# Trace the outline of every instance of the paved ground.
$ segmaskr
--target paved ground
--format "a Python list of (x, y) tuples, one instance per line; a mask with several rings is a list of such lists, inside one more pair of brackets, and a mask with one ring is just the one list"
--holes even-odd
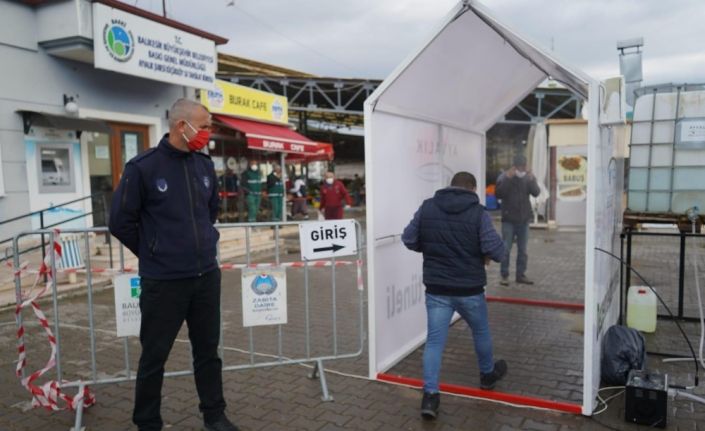
[[(375, 430), (495, 430), (642, 429), (623, 422), (623, 397), (614, 399), (605, 413), (592, 418), (527, 409), (444, 394), (440, 416), (436, 422), (423, 422), (417, 413), (421, 395), (418, 390), (363, 379), (367, 369), (366, 350), (357, 358), (326, 363), (333, 371), (326, 374), (335, 402), (322, 402), (320, 382), (307, 378), (309, 369), (295, 365), (226, 372), (225, 390), (231, 416), (244, 430), (275, 430), (284, 429), (323, 430), (346, 429)], [(510, 374), (497, 390), (579, 403), (582, 380), (582, 337), (579, 313), (506, 304), (492, 303), (490, 309), (496, 353), (510, 363)], [(583, 302), (583, 234), (533, 231), (530, 243), (530, 274), (538, 283), (533, 287), (499, 287), (496, 267), (491, 270), (489, 292), (496, 295)], [(341, 267), (337, 269), (336, 309), (339, 317), (336, 336), (332, 330), (331, 269), (310, 270), (310, 355), (332, 354), (336, 340), (338, 353), (355, 352), (359, 347), (359, 299), (353, 267)], [(0, 318), (0, 430), (67, 430), (74, 420), (69, 412), (52, 413), (29, 408), (28, 396), (14, 375), (16, 360), (15, 329), (12, 312), (2, 312)], [(242, 329), (239, 299), (239, 271), (224, 273), (223, 292), (225, 364), (235, 366), (266, 362), (279, 354), (279, 332), (272, 328), (256, 328), (250, 345), (250, 333)], [(61, 300), (61, 329), (64, 378), (91, 377), (90, 354), (85, 297), (80, 296)], [(99, 403), (86, 411), (84, 423), (89, 430), (129, 430), (134, 386), (131, 382), (94, 388)], [(96, 293), (98, 378), (125, 376), (124, 344), (115, 337), (111, 290)], [(163, 415), (169, 429), (187, 430), (200, 429), (195, 390), (191, 376), (165, 379)], [(291, 358), (306, 357), (304, 272), (294, 268), (287, 273), (289, 289), (289, 324), (282, 330), (281, 355)], [(477, 371), (467, 327), (461, 321), (453, 326), (443, 366), (442, 382), (477, 386)], [(680, 399), (669, 403), (669, 430), (705, 430), (705, 406)], [(663, 277), (662, 290), (672, 289), (664, 275), (674, 271), (672, 259), (662, 257), (674, 250), (660, 242), (640, 247), (640, 265)], [(687, 352), (672, 323), (660, 320), (657, 335), (648, 337), (648, 349), (676, 353)], [(28, 325), (29, 370), (40, 368), (48, 356), (47, 344), (34, 322)], [(650, 356), (650, 367), (666, 371), (683, 383), (692, 376), (692, 363), (661, 364), (656, 356)], [(173, 370), (189, 369), (189, 343), (180, 341), (175, 344), (167, 369)], [(420, 376), (420, 348), (391, 371), (410, 377)], [(129, 340), (129, 369), (134, 373), (139, 350), (136, 340)], [(689, 323), (684, 327), (696, 346), (700, 327)], [(184, 329), (178, 339), (188, 339)], [(272, 261), (271, 257), (261, 256), (260, 261)]]

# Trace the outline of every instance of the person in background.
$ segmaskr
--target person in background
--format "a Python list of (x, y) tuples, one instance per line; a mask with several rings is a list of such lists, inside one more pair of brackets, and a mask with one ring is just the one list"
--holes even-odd
[(218, 180), (222, 207), (221, 222), (227, 220), (237, 210), (238, 194), (238, 178), (231, 168), (227, 168), (223, 175), (220, 176)]
[(292, 187), (289, 191), (293, 194), (292, 213), (292, 217), (296, 217), (298, 215), (302, 215), (304, 219), (309, 219), (307, 203), (308, 196), (305, 176), (301, 175), (296, 177)]
[(178, 99), (169, 110), (169, 133), (162, 138), (157, 147), (152, 148), (128, 161), (118, 187), (113, 195), (109, 228), (111, 233), (138, 257), (141, 288), (139, 303), (141, 314), (140, 341), (142, 348), (136, 379), (133, 421), (141, 431), (161, 430), (163, 426), (160, 410), (164, 367), (178, 333), (186, 320), (190, 340), (195, 382), (205, 427), (209, 431), (238, 431), (226, 416), (222, 384), (222, 362), (218, 354), (220, 331), (221, 274), (217, 259), (217, 245), (219, 233), (214, 226), (218, 210), (219, 200), (213, 161), (201, 151), (210, 141), (211, 117), (204, 105), (185, 99)]
[(409, 250), (423, 253), (423, 282), (426, 288), (425, 300), (427, 313), (427, 340), (423, 356), (423, 395), (420, 414), (426, 419), (433, 419), (437, 416), (440, 403), (439, 379), (442, 357), (452, 316), (456, 311), (465, 320), (471, 329), (480, 372), (480, 387), (490, 391), (507, 372), (507, 363), (503, 360), (494, 361), (492, 340), (489, 327), (487, 305), (485, 296), (486, 274), (485, 266), (492, 260), (499, 262), (504, 256), (504, 244), (492, 224), (490, 216), (480, 203), (476, 191), (476, 178), (468, 172), (458, 172), (454, 176), (449, 187), (437, 191), (433, 197), (424, 201), (402, 233), (402, 241)]
[(247, 222), (256, 222), (261, 200), (262, 188), (262, 177), (259, 168), (259, 163), (255, 160), (250, 160), (249, 165), (249, 169), (242, 174), (242, 188), (246, 191), (247, 213)]
[(515, 281), (519, 284), (531, 285), (535, 283), (526, 276), (528, 260), (528, 246), (529, 224), (533, 216), (529, 195), (536, 197), (540, 194), (540, 189), (535, 177), (527, 168), (527, 158), (522, 155), (516, 155), (513, 161), (513, 166), (498, 177), (496, 188), (496, 197), (501, 200), (502, 228), (502, 236), (506, 251), (505, 257), (502, 261), (500, 271), (501, 279), (500, 284), (509, 285), (509, 267), (511, 250), (515, 237), (517, 244), (516, 273)]
[(238, 179), (237, 175), (233, 171), (233, 170), (228, 168), (223, 175), (220, 176), (219, 181), (219, 185), (222, 191), (230, 193), (236, 193), (238, 190)]
[(269, 200), (271, 204), (272, 213), (271, 216), (272, 221), (282, 221), (282, 202), (284, 194), (284, 190), (283, 181), (281, 177), (282, 170), (278, 165), (274, 165), (273, 171), (267, 177), (267, 188)]
[(354, 174), (354, 178), (351, 184), (351, 190), (353, 198), (353, 203), (355, 207), (360, 206), (361, 202), (361, 194), (363, 186), (363, 181), (358, 174)]
[(326, 220), (337, 219), (342, 219), (344, 206), (347, 208), (352, 204), (351, 198), (342, 182), (335, 179), (335, 175), (331, 170), (325, 173), (324, 182), (320, 189), (320, 210), (323, 214)]

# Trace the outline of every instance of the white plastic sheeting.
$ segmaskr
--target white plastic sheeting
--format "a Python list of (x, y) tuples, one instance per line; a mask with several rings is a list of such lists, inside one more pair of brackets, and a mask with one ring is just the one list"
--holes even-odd
[[(369, 329), (369, 374), (374, 378), (391, 367), (423, 342), (427, 335), (420, 255), (406, 250), (400, 242), (401, 232), (423, 200), (431, 196), (435, 190), (447, 186), (452, 175), (459, 170), (469, 171), (477, 176), (479, 196), (484, 203), (485, 153), (485, 132), (548, 76), (561, 82), (583, 97), (589, 96), (589, 106), (597, 119), (599, 83), (567, 68), (491, 17), (487, 10), (475, 2), (463, 1), (454, 8), (431, 38), (381, 84), (365, 103), (365, 142), (366, 162)], [(593, 247), (598, 244), (608, 245), (614, 238), (613, 232), (604, 231), (600, 240), (588, 241), (586, 257), (586, 296), (585, 379), (583, 413), (592, 414), (599, 379), (599, 343), (601, 332), (614, 322), (614, 309), (618, 301), (603, 301), (605, 295), (614, 295), (614, 290), (597, 284), (605, 280), (594, 278), (595, 272), (614, 273), (615, 263), (604, 260), (596, 262)], [(594, 197), (588, 201), (588, 211), (595, 212), (588, 222), (588, 240), (594, 233), (596, 220), (614, 212), (614, 202), (605, 202)], [(598, 148), (601, 127), (594, 121), (589, 128), (589, 145)], [(602, 308), (599, 322), (597, 304), (608, 305), (608, 313)], [(604, 168), (602, 164), (589, 165)]]
[[(402, 356), (416, 347), (425, 340), (426, 326), (420, 254), (408, 252), (399, 240), (400, 231), (409, 221), (421, 202), (439, 189), (448, 185), (453, 174), (460, 170), (481, 172), (485, 151), (483, 136), (432, 123), (405, 118), (383, 113), (376, 113), (372, 125), (372, 135), (378, 144), (366, 151), (367, 165), (366, 183), (369, 191), (370, 160), (374, 164), (375, 192), (367, 195), (367, 208), (374, 208), (375, 261), (369, 260), (370, 265), (380, 262), (374, 278), (377, 307), (370, 307), (370, 322), (378, 322), (382, 324), (376, 331), (376, 370), (386, 370)], [(484, 190), (484, 176), (478, 176), (478, 190)]]

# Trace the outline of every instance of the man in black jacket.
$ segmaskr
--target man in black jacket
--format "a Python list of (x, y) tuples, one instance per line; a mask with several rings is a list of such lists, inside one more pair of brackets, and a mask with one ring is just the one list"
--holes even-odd
[(139, 273), (141, 277), (140, 311), (141, 315), (140, 341), (142, 348), (136, 382), (133, 422), (142, 430), (160, 430), (163, 426), (160, 411), (164, 365), (183, 322), (187, 322), (192, 349), (194, 376), (206, 430), (231, 431), (238, 429), (226, 418), (222, 384), (222, 363), (217, 351), (220, 334), (220, 293), (221, 275), (216, 257), (219, 234), (214, 226), (219, 202), (214, 164), (201, 150), (208, 143), (211, 124), (210, 114), (201, 104), (181, 98), (170, 108), (169, 133), (163, 137), (158, 146), (138, 155), (127, 163), (120, 183), (113, 197), (110, 220), (110, 232), (139, 258)]
[(541, 193), (535, 177), (527, 168), (527, 158), (521, 154), (514, 157), (512, 168), (501, 174), (497, 181), (496, 192), (497, 199), (501, 199), (502, 225), (502, 236), (506, 250), (506, 254), (501, 263), (501, 285), (508, 285), (510, 254), (515, 237), (517, 244), (516, 273), (516, 283), (530, 285), (535, 284), (526, 275), (528, 260), (528, 246), (529, 224), (533, 216), (529, 195), (536, 197)]
[(504, 257), (504, 246), (476, 193), (476, 178), (468, 172), (459, 172), (453, 178), (449, 187), (437, 191), (433, 198), (425, 200), (403, 232), (402, 240), (408, 249), (423, 253), (423, 279), (426, 289), (425, 301), (427, 312), (427, 339), (423, 359), (424, 396), (422, 400), (421, 413), (424, 418), (432, 419), (437, 416), (440, 401), (439, 390), (439, 375), (443, 350), (447, 339), (448, 329), (453, 313), (458, 312), (471, 328), (480, 371), (480, 386), (484, 389), (493, 389), (497, 381), (503, 377), (507, 370), (505, 360), (493, 361), (492, 342), (489, 328), (485, 295), (486, 275), (485, 266), (491, 259), (498, 262)]

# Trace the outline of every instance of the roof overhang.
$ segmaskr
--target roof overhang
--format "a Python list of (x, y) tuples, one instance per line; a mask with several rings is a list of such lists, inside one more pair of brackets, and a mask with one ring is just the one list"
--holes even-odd
[(245, 135), (248, 148), (253, 150), (284, 153), (301, 155), (307, 157), (322, 157), (327, 159), (332, 152), (332, 145), (330, 148), (324, 147), (304, 136), (285, 126), (216, 114), (214, 114), (213, 118), (215, 122), (226, 127), (240, 132)]
[(89, 131), (110, 134), (112, 130), (108, 124), (104, 121), (95, 119), (83, 118), (64, 116), (42, 112), (22, 110), (17, 112), (21, 114), (23, 118), (24, 133), (28, 134), (32, 126), (48, 127), (57, 129), (68, 130), (74, 130), (78, 132), (85, 131)]

